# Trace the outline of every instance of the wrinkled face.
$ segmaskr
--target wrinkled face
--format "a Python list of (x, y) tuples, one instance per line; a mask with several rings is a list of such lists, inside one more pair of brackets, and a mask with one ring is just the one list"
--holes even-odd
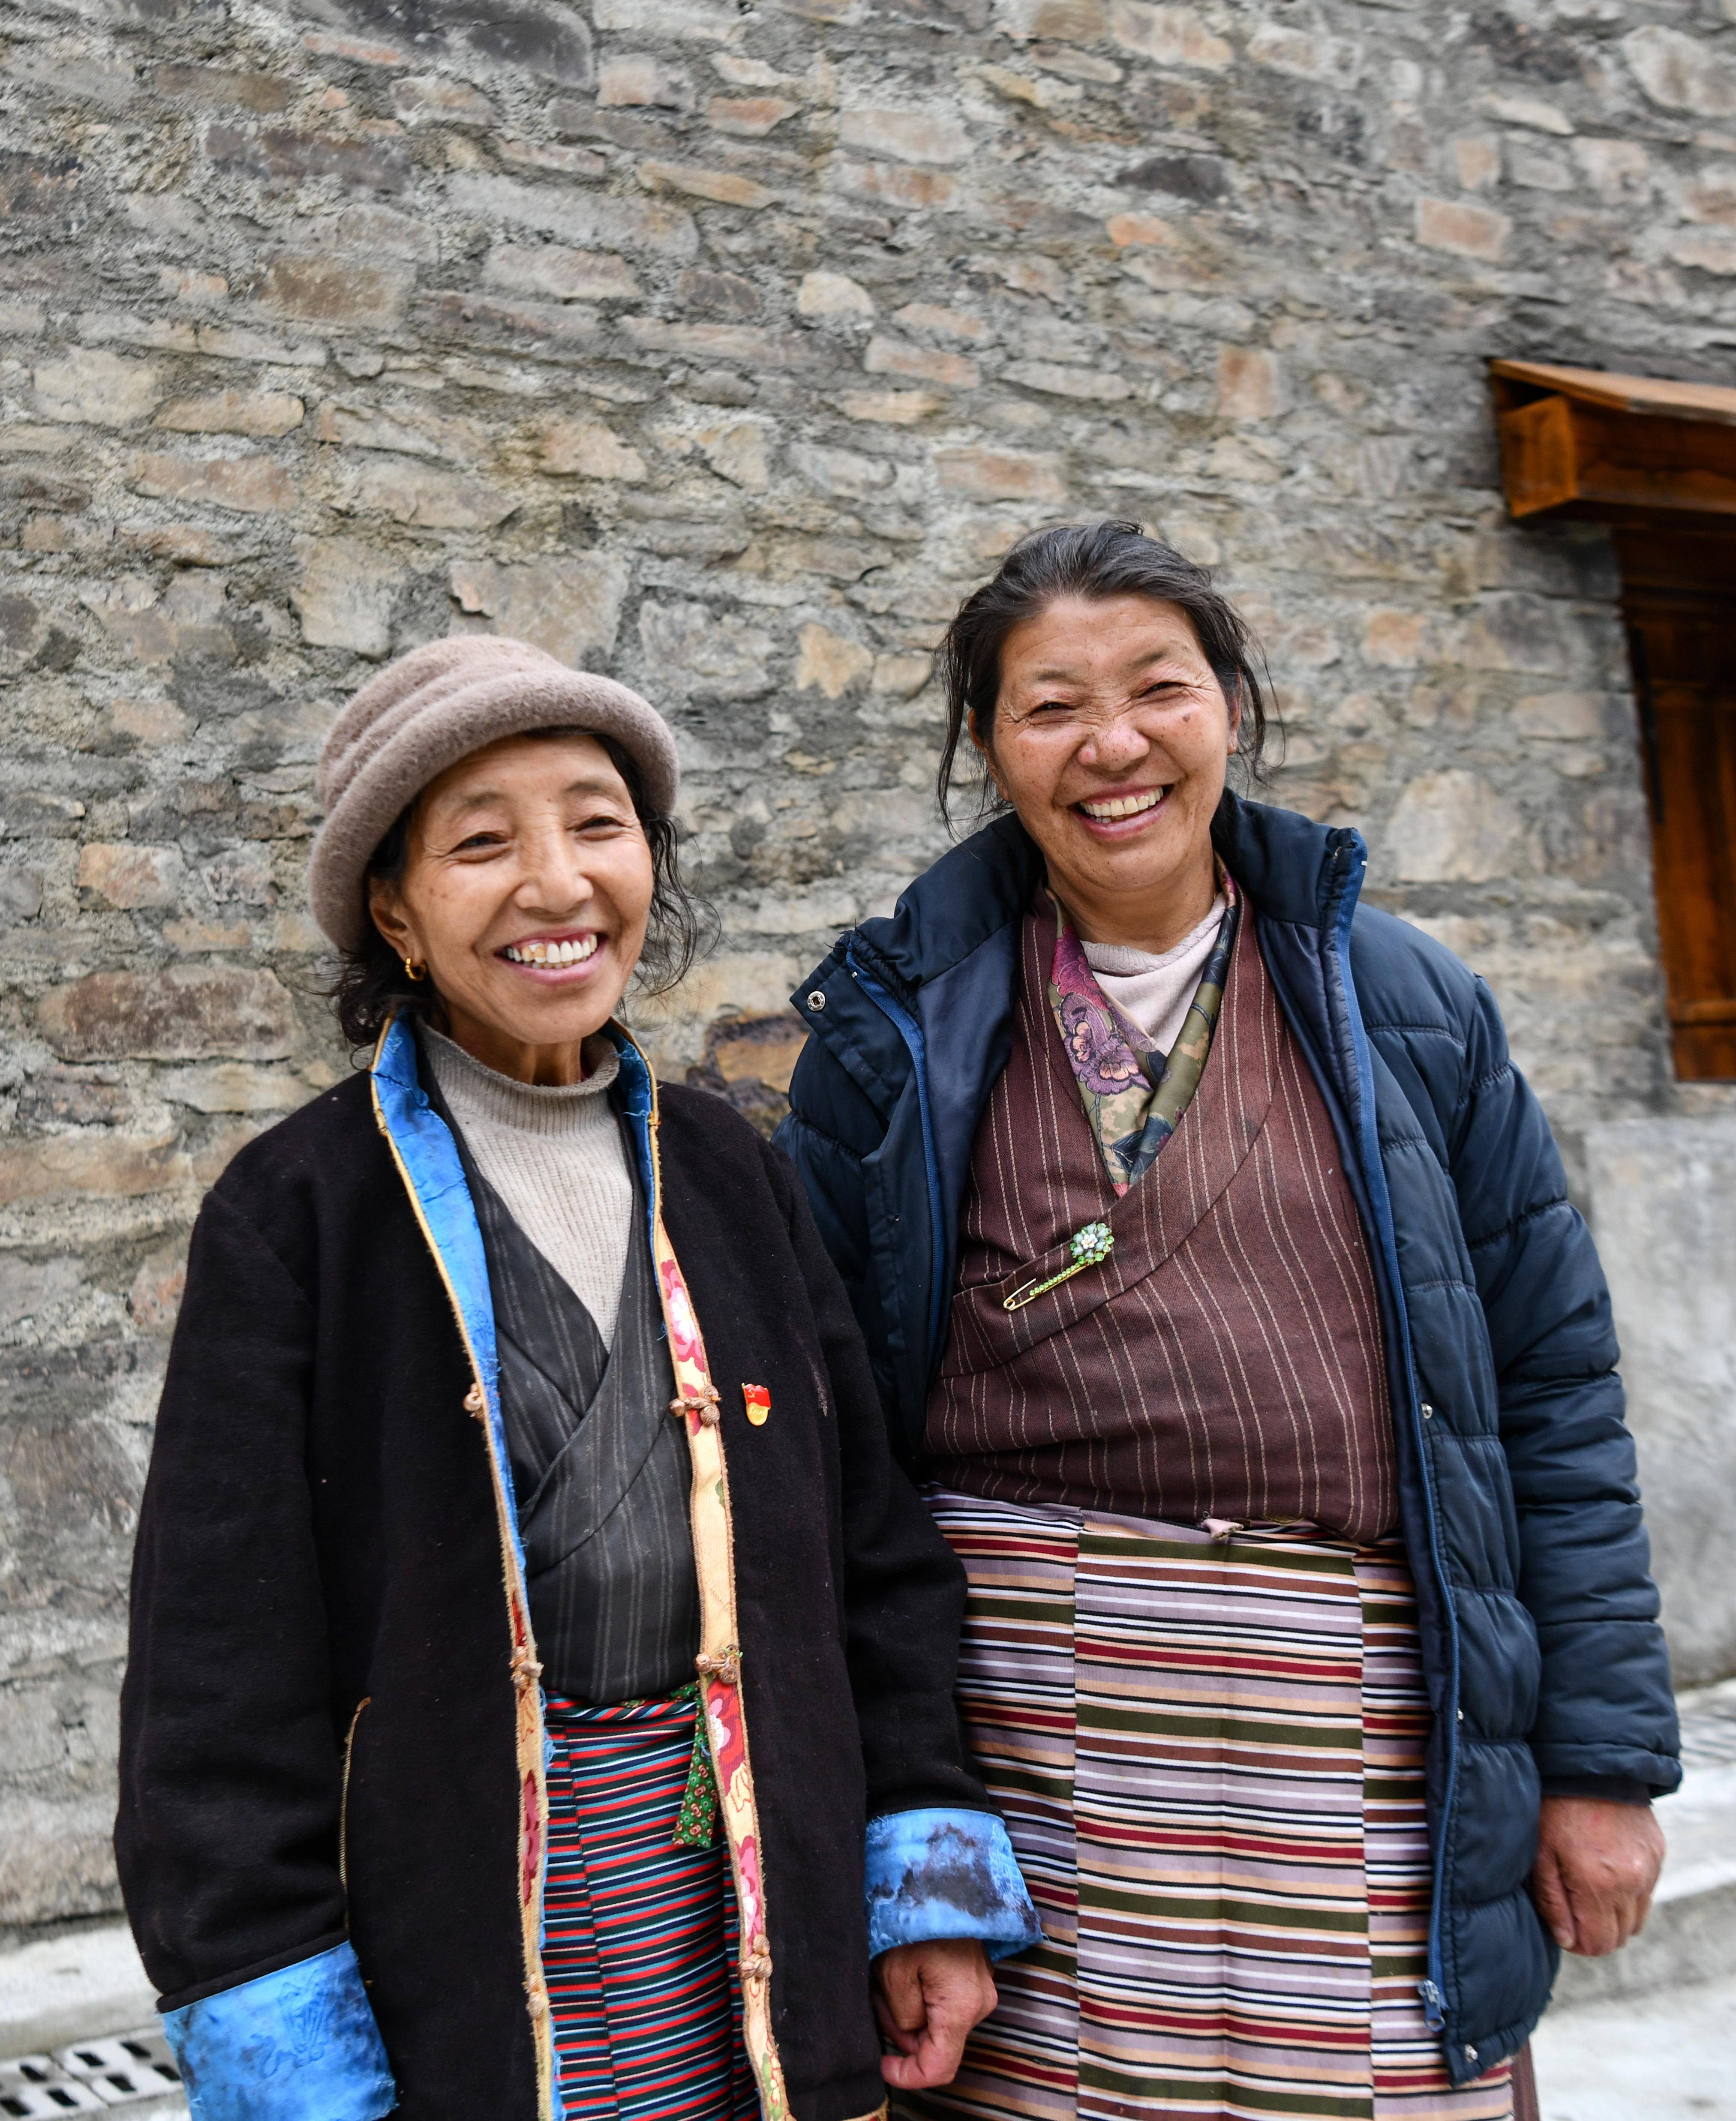
[[(1190, 877), (1211, 875), (1210, 826), (1222, 792), (1240, 717), (1206, 660), (1188, 618), (1177, 606), (1132, 595), (1108, 599), (1058, 599), (1013, 630), (1004, 644), (995, 723), (984, 756), (996, 783), (1045, 856), (1053, 885), (1069, 907), (1103, 917), (1116, 908), (1128, 915)], [(1140, 922), (1132, 916), (1107, 925), (1136, 932)]]
[(397, 953), (426, 964), (456, 1041), (503, 1071), (535, 1079), (520, 1062), (527, 1049), (574, 1049), (614, 1013), (643, 947), (654, 881), (651, 851), (626, 784), (602, 745), (589, 737), (512, 737), (483, 748), (445, 771), (421, 795), (411, 823), (407, 866), (396, 885), (373, 879), (371, 906), (376, 925)]

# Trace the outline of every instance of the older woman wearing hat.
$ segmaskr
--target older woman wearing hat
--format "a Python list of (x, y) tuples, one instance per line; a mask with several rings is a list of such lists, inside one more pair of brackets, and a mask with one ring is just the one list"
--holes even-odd
[(963, 1755), (952, 1699), (963, 1574), (888, 1452), (875, 1384), (847, 1302), (787, 1164), (719, 1100), (660, 1087), (617, 1014), (636, 972), (668, 983), (692, 955), (693, 919), (676, 872), (674, 744), (644, 699), (521, 644), (466, 636), (408, 655), (355, 696), (324, 748), (312, 903), (341, 960), (339, 1021), (371, 1063), (244, 1149), (198, 1217), (141, 1517), (116, 1846), (128, 1911), (201, 2121), (371, 2121), (376, 2115), (842, 2120), (879, 2109), (884, 2089), (943, 2082), (995, 1995), (986, 1960), (1030, 1942), (1036, 1925), (1003, 1829)]

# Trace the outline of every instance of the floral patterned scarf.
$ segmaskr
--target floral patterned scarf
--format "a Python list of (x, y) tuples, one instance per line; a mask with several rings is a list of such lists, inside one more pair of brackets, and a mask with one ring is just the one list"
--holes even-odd
[(1115, 1193), (1122, 1196), (1152, 1164), (1195, 1093), (1210, 1051), (1240, 914), (1239, 896), (1227, 872), (1220, 871), (1220, 883), (1227, 904), (1216, 940), (1201, 975), (1182, 1030), (1167, 1056), (1103, 992), (1066, 911), (1052, 893), (1058, 928), (1048, 987), (1049, 1002)]

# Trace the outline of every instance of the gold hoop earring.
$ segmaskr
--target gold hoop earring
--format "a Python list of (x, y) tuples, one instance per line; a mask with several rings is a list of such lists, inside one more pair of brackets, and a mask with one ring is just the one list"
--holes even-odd
[(418, 963), (407, 956), (403, 960), (404, 971), (407, 977), (413, 982), (420, 982), (427, 977), (426, 965)]

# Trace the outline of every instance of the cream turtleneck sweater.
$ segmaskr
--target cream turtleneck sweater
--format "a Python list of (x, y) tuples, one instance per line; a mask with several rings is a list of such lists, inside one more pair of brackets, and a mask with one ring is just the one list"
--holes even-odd
[(632, 1183), (623, 1130), (606, 1093), (619, 1072), (619, 1056), (610, 1040), (600, 1034), (585, 1043), (586, 1079), (572, 1086), (533, 1086), (499, 1074), (432, 1028), (422, 1027), (422, 1037), (438, 1087), (479, 1169), (526, 1235), (584, 1302), (607, 1345), (612, 1345), (632, 1224)]

